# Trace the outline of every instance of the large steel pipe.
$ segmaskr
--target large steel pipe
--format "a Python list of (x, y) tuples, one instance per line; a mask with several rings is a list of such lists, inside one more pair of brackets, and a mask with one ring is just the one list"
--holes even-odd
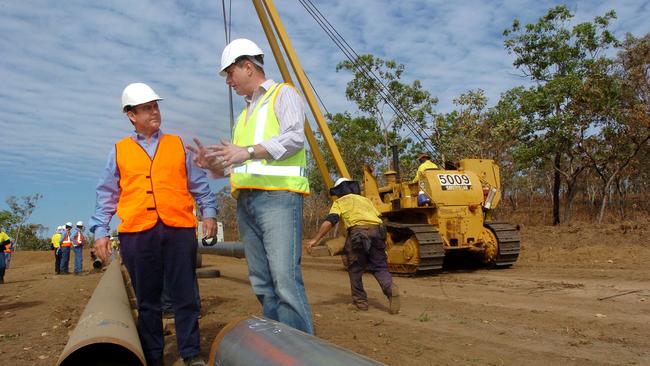
[(125, 365), (142, 366), (146, 365), (144, 356), (133, 317), (123, 278), (118, 261), (114, 260), (108, 267), (99, 282), (81, 317), (59, 359), (56, 365), (68, 366), (72, 365), (111, 366)]
[(204, 243), (200, 243), (198, 249), (199, 253), (204, 254), (209, 254), (232, 257), (239, 258), (245, 258), (244, 245), (240, 242), (218, 242), (212, 245), (207, 245)]
[(255, 365), (276, 366), (334, 366), (338, 365), (343, 366), (385, 365), (378, 362), (285, 325), (262, 317), (251, 316), (236, 319), (230, 322), (222, 329), (213, 342), (210, 352), (209, 365), (222, 366), (246, 366)]

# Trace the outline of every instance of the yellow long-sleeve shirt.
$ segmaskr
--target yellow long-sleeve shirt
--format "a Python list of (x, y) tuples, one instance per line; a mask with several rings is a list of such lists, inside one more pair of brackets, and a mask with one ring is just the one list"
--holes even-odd
[(55, 248), (59, 248), (60, 244), (61, 233), (55, 233), (51, 238), (51, 242), (54, 247)]
[(423, 171), (434, 169), (438, 169), (438, 166), (430, 160), (427, 160), (419, 166), (415, 177), (412, 181), (412, 183), (417, 183), (423, 175)]

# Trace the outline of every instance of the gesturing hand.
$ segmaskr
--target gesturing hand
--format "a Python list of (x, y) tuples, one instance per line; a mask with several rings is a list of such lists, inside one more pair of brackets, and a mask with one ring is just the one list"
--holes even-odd
[(198, 138), (192, 138), (196, 145), (196, 147), (190, 145), (186, 145), (186, 148), (194, 154), (193, 158), (193, 162), (199, 167), (203, 169), (210, 169), (215, 166), (216, 157), (208, 155), (209, 151), (201, 142)]

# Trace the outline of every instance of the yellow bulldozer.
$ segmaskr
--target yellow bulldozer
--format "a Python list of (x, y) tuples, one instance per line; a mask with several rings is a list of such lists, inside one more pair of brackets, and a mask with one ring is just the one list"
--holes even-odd
[[(499, 169), (495, 161), (482, 159), (464, 159), (454, 165), (453, 169), (431, 170), (425, 171), (423, 177), (416, 183), (403, 182), (396, 171), (385, 171), (385, 185), (380, 187), (376, 178), (369, 169), (365, 169), (363, 180), (363, 194), (372, 201), (384, 217), (387, 230), (387, 254), (391, 272), (406, 274), (441, 269), (445, 256), (455, 254), (479, 256), (485, 264), (501, 267), (511, 266), (517, 260), (520, 245), (518, 228), (508, 223), (491, 221), (492, 211), (498, 205), (501, 195)], [(351, 177), (316, 101), (314, 93), (288, 37), (272, 0), (251, 0), (254, 6), (284, 81), (293, 84), (285, 57), (287, 57), (323, 138), (324, 142), (332, 157), (339, 177)], [(328, 190), (333, 184), (329, 171), (309, 123), (305, 120), (305, 134), (318, 169)], [(393, 156), (394, 167), (398, 158)]]
[(501, 200), (499, 168), (493, 160), (479, 159), (465, 159), (456, 163), (453, 170), (432, 169), (425, 171), (417, 183), (399, 182), (395, 171), (384, 172), (386, 185), (379, 187), (376, 178), (367, 167), (364, 172), (364, 193), (384, 216), (387, 233), (387, 252), (390, 271), (394, 273), (408, 274), (441, 269), (446, 254), (477, 256), (486, 264), (499, 267), (510, 266), (517, 260), (520, 244), (518, 228), (508, 223), (490, 221), (492, 211)]

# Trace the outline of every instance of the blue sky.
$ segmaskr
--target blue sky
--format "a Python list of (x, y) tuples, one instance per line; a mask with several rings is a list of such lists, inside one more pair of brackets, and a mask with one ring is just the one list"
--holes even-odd
[[(120, 93), (129, 82), (147, 82), (165, 99), (161, 104), (164, 131), (179, 134), (187, 141), (196, 136), (207, 142), (229, 137), (228, 92), (223, 79), (216, 74), (225, 40), (221, 1), (196, 0), (170, 1), (120, 0), (88, 1), (5, 0), (0, 2), (0, 164), (0, 209), (7, 208), (4, 199), (10, 195), (20, 196), (41, 192), (44, 196), (29, 222), (44, 224), (51, 229), (67, 221), (88, 220), (93, 211), (95, 199), (94, 190), (108, 152), (117, 140), (131, 133), (131, 125), (120, 111)], [(512, 57), (504, 50), (502, 32), (516, 17), (524, 23), (534, 22), (552, 6), (564, 3), (576, 14), (575, 22), (588, 21), (612, 8), (619, 17), (610, 27), (620, 39), (627, 32), (640, 36), (650, 32), (650, 1), (465, 1), (323, 0), (314, 2), (358, 54), (369, 53), (407, 65), (402, 81), (420, 80), (424, 88), (439, 98), (438, 111), (444, 112), (453, 109), (452, 99), (468, 89), (484, 88), (491, 106), (496, 103), (501, 93), (526, 81), (512, 65)], [(335, 65), (345, 58), (296, 0), (275, 0), (276, 5), (302, 65), (330, 112), (355, 111), (354, 105), (346, 100), (344, 94), (350, 74), (335, 72)], [(267, 75), (278, 80), (279, 76), (251, 1), (233, 0), (232, 5), (232, 38), (247, 37), (257, 42), (268, 55)], [(235, 114), (240, 110), (243, 101), (235, 95)], [(213, 189), (221, 188), (225, 181), (211, 181)]]

